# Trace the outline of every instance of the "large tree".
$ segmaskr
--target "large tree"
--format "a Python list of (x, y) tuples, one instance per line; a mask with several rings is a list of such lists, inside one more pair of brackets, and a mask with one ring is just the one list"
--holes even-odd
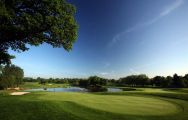
[(77, 37), (77, 32), (78, 26), (74, 18), (75, 12), (75, 7), (69, 3), (64, 0), (1, 0), (0, 3), (0, 64), (6, 64), (10, 63), (12, 56), (7, 53), (9, 48), (16, 51), (25, 51), (29, 49), (26, 46), (27, 44), (36, 46), (46, 42), (54, 47), (62, 47), (68, 51), (72, 49), (72, 45), (75, 41)]
[(20, 67), (13, 65), (9, 65), (11, 66), (7, 66), (3, 67), (2, 72), (0, 75), (0, 86), (4, 88), (13, 87), (18, 87), (21, 83), (22, 85), (24, 73), (23, 69), (20, 68)]

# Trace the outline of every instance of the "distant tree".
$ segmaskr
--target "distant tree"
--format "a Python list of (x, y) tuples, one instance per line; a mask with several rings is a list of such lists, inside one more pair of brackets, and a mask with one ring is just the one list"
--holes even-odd
[(180, 77), (176, 74), (174, 74), (173, 76), (172, 83), (173, 88), (174, 87), (178, 87), (178, 83), (179, 85), (178, 81), (180, 80)]
[(10, 48), (16, 51), (25, 51), (29, 49), (26, 46), (27, 44), (37, 46), (43, 43), (47, 43), (55, 47), (62, 47), (68, 51), (72, 48), (72, 45), (75, 41), (77, 37), (77, 32), (78, 26), (74, 18), (75, 12), (76, 11), (74, 6), (64, 0), (1, 0), (0, 3), (0, 42), (0, 64), (10, 64), (10, 59), (14, 57), (8, 54), (8, 49)]
[(177, 75), (178, 74), (174, 74), (172, 81), (172, 87), (185, 87), (186, 86), (185, 82), (186, 84), (186, 79), (182, 77)]
[(174, 79), (170, 76), (168, 76), (164, 79), (166, 80), (164, 82), (163, 80), (162, 87), (171, 87), (172, 83), (172, 79)]
[(136, 76), (135, 75), (131, 75), (123, 78), (120, 78), (120, 82), (121, 84), (135, 86), (136, 84), (136, 80), (135, 82)]
[(37, 82), (37, 79), (36, 79), (29, 77), (24, 77), (23, 80), (23, 82)]
[(186, 85), (187, 80), (183, 77), (180, 77), (179, 86), (180, 87), (187, 87), (187, 83)]
[(187, 74), (184, 76), (186, 87), (188, 87), (188, 74)]
[(49, 78), (47, 81), (49, 82), (47, 83), (53, 83), (54, 82), (53, 78)]
[(67, 79), (63, 79), (63, 82), (64, 84), (68, 84), (68, 80)]
[(104, 85), (103, 86), (107, 85), (108, 81), (107, 79), (103, 78), (101, 78), (100, 81), (100, 85)]
[(148, 76), (145, 75), (145, 74), (141, 74), (137, 76), (135, 82), (136, 80), (136, 85), (143, 86), (144, 88), (144, 86), (149, 84), (149, 80)]
[(73, 86), (78, 86), (79, 84), (79, 80), (77, 79), (71, 79), (67, 78), (69, 84)]
[(164, 80), (165, 82), (165, 77), (161, 76), (156, 76), (151, 80), (154, 82), (152, 82), (155, 86), (160, 87), (164, 86), (163, 85)]
[(116, 83), (116, 80), (114, 79), (109, 79), (111, 80), (107, 80), (112, 83)]
[(144, 86), (149, 84), (149, 80), (148, 76), (144, 75), (146, 74), (141, 74), (139, 75), (131, 75), (123, 78), (119, 78), (121, 79), (119, 80), (121, 84), (124, 84), (130, 86)]
[(188, 80), (188, 75), (187, 73), (184, 77), (184, 78)]
[(37, 78), (37, 82), (38, 80), (40, 85), (41, 84), (45, 85), (47, 82), (45, 79), (38, 77)]
[(89, 84), (90, 85), (95, 85), (93, 86), (100, 85), (100, 82), (101, 78), (97, 76), (92, 76), (88, 78)]

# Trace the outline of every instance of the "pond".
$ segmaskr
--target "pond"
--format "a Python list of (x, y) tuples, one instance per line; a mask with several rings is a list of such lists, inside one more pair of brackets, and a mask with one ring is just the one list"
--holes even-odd
[[(28, 91), (41, 91), (56, 92), (88, 92), (88, 90), (84, 88), (76, 87), (68, 87), (66, 88), (45, 88), (47, 89), (41, 88), (33, 89), (25, 90)], [(108, 91), (106, 92), (121, 92), (122, 90), (123, 89), (115, 88), (108, 88)]]
[(25, 91), (43, 91), (56, 92), (87, 92), (87, 89), (78, 87), (69, 87), (65, 88), (47, 88), (45, 89), (43, 88), (31, 89)]
[(124, 91), (122, 89), (118, 88), (108, 88), (108, 92), (119, 92)]

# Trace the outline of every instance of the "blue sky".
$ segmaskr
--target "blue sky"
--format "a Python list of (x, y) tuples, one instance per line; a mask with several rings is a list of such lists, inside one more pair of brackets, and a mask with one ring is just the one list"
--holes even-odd
[(71, 51), (67, 52), (62, 48), (52, 48), (50, 45), (44, 44), (38, 47), (33, 47), (29, 46), (30, 50), (26, 52), (18, 53), (11, 51), (8, 52), (16, 55), (16, 59), (13, 60), (13, 63), (23, 68), (26, 77), (38, 77), (38, 76), (46, 78), (51, 77), (55, 78), (56, 77), (79, 77), (83, 78), (93, 75), (109, 78), (117, 78), (133, 74), (139, 74), (143, 73), (148, 75), (150, 77), (157, 75), (172, 75), (175, 73), (182, 75), (188, 73), (188, 4), (188, 0), (67, 0), (77, 7), (76, 19), (80, 27), (78, 33), (78, 38)]

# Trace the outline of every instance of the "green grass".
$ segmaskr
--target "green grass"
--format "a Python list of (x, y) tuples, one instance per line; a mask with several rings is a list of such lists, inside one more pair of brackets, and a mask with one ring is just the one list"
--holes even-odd
[[(88, 94), (74, 93), (59, 93), (53, 94), (47, 93), (39, 98), (45, 100), (43, 99), (50, 98), (47, 100), (56, 101), (67, 101), (72, 102), (88, 107), (92, 108), (109, 112), (125, 114), (138, 115), (160, 115), (171, 114), (175, 113), (179, 111), (178, 106), (164, 100), (156, 99), (147, 97), (127, 96), (108, 96)], [(150, 110), (151, 108), (152, 110), (152, 111)]]
[(162, 90), (170, 91), (181, 92), (188, 93), (188, 88), (167, 88), (169, 89), (164, 89)]
[(138, 90), (134, 91), (126, 91), (122, 92), (110, 93), (99, 93), (97, 94), (110, 95), (139, 95), (140, 97), (140, 95), (144, 96), (142, 95), (147, 96), (149, 95), (152, 96), (150, 95), (154, 96), (158, 96), (162, 97), (171, 98), (177, 99), (186, 100), (188, 101), (188, 91), (187, 93), (188, 88), (182, 88), (182, 90), (178, 89), (178, 90), (165, 89), (153, 88), (135, 88)]
[(99, 93), (95, 94), (85, 93), (57, 92), (59, 93), (49, 92), (33, 92), (29, 94), (22, 96), (14, 96), (4, 95), (0, 92), (0, 120), (160, 120), (188, 120), (188, 94), (183, 90), (182, 92), (174, 90), (173, 91), (169, 90), (168, 91), (161, 89), (156, 89), (146, 88), (148, 89), (138, 88), (143, 90), (141, 91), (128, 91), (116, 93)]

